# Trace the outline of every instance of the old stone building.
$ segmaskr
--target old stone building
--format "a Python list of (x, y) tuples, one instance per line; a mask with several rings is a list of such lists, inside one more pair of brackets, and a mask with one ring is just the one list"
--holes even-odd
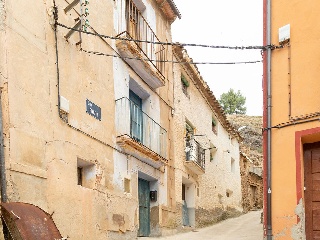
[(177, 61), (183, 63), (174, 65), (174, 121), (175, 171), (176, 183), (175, 188), (177, 205), (178, 227), (185, 226), (204, 226), (218, 221), (233, 215), (238, 214), (242, 211), (241, 200), (241, 194), (239, 142), (241, 138), (228, 121), (219, 104), (207, 85), (202, 78), (198, 70), (185, 50), (177, 45), (174, 49), (174, 56)]
[(254, 161), (249, 158), (246, 154), (240, 151), (240, 168), (241, 182), (242, 200), (243, 212), (247, 212), (251, 210), (261, 209), (263, 206), (263, 186), (262, 171), (262, 167), (255, 165)]
[[(60, 238), (77, 239), (134, 239), (138, 236), (158, 236), (173, 233), (185, 226), (204, 226), (237, 214), (242, 211), (239, 142), (241, 138), (227, 120), (218, 102), (183, 48), (164, 43), (171, 42), (171, 25), (180, 14), (173, 0), (111, 0), (90, 2), (86, 0), (46, 0), (42, 1), (0, 0), (0, 84), (1, 88), (0, 125), (0, 176), (2, 211), (5, 236), (17, 237), (19, 227), (32, 235), (32, 229), (42, 229), (42, 239), (46, 239), (51, 229)], [(29, 212), (31, 216), (44, 215), (36, 224), (23, 217)], [(48, 219), (52, 219), (51, 228), (44, 227)], [(184, 64), (173, 63), (173, 59), (179, 62), (189, 62)]]
[[(172, 58), (172, 47), (152, 42), (171, 42), (170, 24), (181, 15), (172, 0), (115, 0), (97, 1), (77, 0), (46, 0), (42, 1), (0, 0), (0, 65), (2, 142), (1, 155), (1, 186), (2, 202), (22, 202), (34, 205), (49, 213), (63, 237), (74, 239), (133, 239), (138, 236), (160, 235), (163, 228), (170, 226), (170, 219), (174, 219), (175, 196), (173, 139), (173, 66), (165, 61)], [(28, 229), (32, 229), (32, 222), (25, 222)], [(137, 38), (140, 42), (128, 41)], [(27, 220), (19, 218), (20, 223)], [(10, 213), (10, 218), (16, 218)]]
[(227, 118), (238, 132), (243, 139), (240, 144), (240, 170), (241, 178), (242, 200), (242, 204), (244, 212), (248, 212), (248, 211), (262, 208), (263, 202), (263, 184), (262, 173), (263, 175), (262, 167), (263, 163), (262, 148), (262, 135), (261, 131), (262, 125), (262, 116), (252, 116), (240, 115), (234, 114), (236, 115), (227, 115)]

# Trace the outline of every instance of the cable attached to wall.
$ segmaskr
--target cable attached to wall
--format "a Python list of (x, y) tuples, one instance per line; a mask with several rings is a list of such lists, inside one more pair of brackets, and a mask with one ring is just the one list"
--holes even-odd
[(121, 57), (117, 55), (104, 53), (95, 51), (91, 51), (87, 50), (81, 48), (80, 50), (89, 54), (92, 54), (100, 56), (112, 57), (124, 59), (135, 60), (153, 62), (158, 62), (171, 63), (184, 64), (203, 65), (225, 65), (242, 64), (246, 64), (259, 63), (263, 61), (261, 60), (253, 61), (233, 62), (191, 62), (183, 61), (163, 60), (151, 60), (147, 58), (131, 57)]
[[(80, 32), (89, 35), (97, 36), (103, 38), (105, 38), (113, 40), (121, 40), (134, 42), (139, 43), (146, 43), (163, 45), (167, 46), (194, 47), (200, 47), (207, 48), (220, 49), (241, 50), (256, 50), (254, 49), (261, 50), (268, 50), (266, 49), (270, 48), (274, 49), (279, 47), (273, 45), (269, 46), (232, 46), (212, 45), (199, 44), (191, 43), (180, 43), (153, 41), (145, 40), (133, 39), (131, 38), (115, 37), (101, 34), (84, 31), (76, 28), (70, 27), (67, 26), (61, 23), (57, 22), (57, 25), (70, 30)], [(122, 33), (118, 34), (121, 35)]]
[(74, 126), (70, 124), (66, 118), (61, 114), (60, 97), (60, 79), (59, 60), (58, 44), (57, 35), (57, 19), (58, 21), (57, 7), (54, 0), (54, 16), (56, 23), (54, 26), (55, 38), (56, 61), (57, 81), (58, 101), (58, 114), (60, 119), (64, 122), (71, 128), (93, 139), (98, 142), (115, 150), (127, 156), (130, 155), (120, 150), (101, 140), (93, 136)]

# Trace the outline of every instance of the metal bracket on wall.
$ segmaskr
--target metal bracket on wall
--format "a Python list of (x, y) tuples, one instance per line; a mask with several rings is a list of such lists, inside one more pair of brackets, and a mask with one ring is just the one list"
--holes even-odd
[(68, 40), (75, 31), (74, 29), (79, 29), (81, 26), (81, 20), (78, 20), (78, 21), (75, 25), (65, 36), (66, 39)]
[(74, 7), (81, 1), (79, 0), (75, 0), (72, 2), (64, 9), (65, 13), (66, 13), (72, 9)]
[[(89, 11), (87, 7), (83, 12), (83, 7), (87, 6), (89, 4), (89, 0), (75, 0), (68, 4), (68, 5), (64, 10), (64, 11), (66, 14), (72, 9), (74, 9), (78, 16), (75, 20), (76, 22), (75, 26), (66, 34), (65, 38), (66, 38), (67, 41), (76, 30), (80, 29), (79, 34), (79, 41), (75, 44), (78, 45), (82, 43), (82, 39), (81, 32), (83, 29), (83, 27), (85, 32), (86, 30), (89, 25), (89, 21), (88, 19), (84, 19), (89, 15)], [(79, 7), (80, 13), (77, 11), (78, 10), (73, 8), (77, 6), (77, 5), (81, 5)]]

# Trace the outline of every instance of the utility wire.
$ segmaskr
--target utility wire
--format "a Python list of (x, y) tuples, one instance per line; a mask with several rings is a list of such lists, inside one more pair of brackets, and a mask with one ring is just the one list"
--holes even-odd
[(5, 78), (5, 76), (1, 71), (0, 74), (3, 78), (8, 79), (6, 76)]
[(145, 61), (156, 62), (176, 63), (183, 64), (197, 64), (195, 65), (201, 64), (206, 65), (204, 64), (211, 65), (223, 65), (242, 64), (250, 64), (262, 62), (262, 60), (253, 61), (235, 62), (192, 62), (180, 61), (162, 60), (151, 60), (147, 58), (131, 57), (122, 57), (117, 55), (104, 53), (99, 52), (95, 51), (89, 51), (81, 48), (80, 50), (89, 54), (95, 54), (93, 55), (112, 57), (124, 59), (135, 60)]
[(172, 46), (179, 46), (183, 47), (187, 46), (194, 47), (202, 47), (207, 48), (222, 49), (243, 50), (252, 50), (256, 49), (261, 50), (265, 50), (269, 48), (278, 48), (274, 46), (228, 46), (210, 45), (200, 44), (186, 43), (182, 43), (162, 42), (157, 42), (145, 40), (132, 39), (128, 38), (118, 37), (114, 37), (101, 34), (84, 31), (77, 28), (69, 27), (65, 25), (58, 22), (56, 22), (56, 26), (57, 25), (64, 28), (75, 31), (90, 35), (98, 36), (104, 38), (106, 38), (114, 40), (122, 40), (135, 42), (140, 43), (147, 43), (163, 45)]

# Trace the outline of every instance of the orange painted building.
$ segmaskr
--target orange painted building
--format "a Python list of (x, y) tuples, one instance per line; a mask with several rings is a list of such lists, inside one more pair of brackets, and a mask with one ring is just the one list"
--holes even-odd
[(320, 105), (320, 18), (319, 13), (320, 1), (308, 0), (303, 1), (295, 0), (264, 0), (264, 46), (271, 46), (264, 51), (264, 78), (263, 82), (264, 96), (264, 221), (265, 239), (283, 240), (288, 239), (320, 239)]

